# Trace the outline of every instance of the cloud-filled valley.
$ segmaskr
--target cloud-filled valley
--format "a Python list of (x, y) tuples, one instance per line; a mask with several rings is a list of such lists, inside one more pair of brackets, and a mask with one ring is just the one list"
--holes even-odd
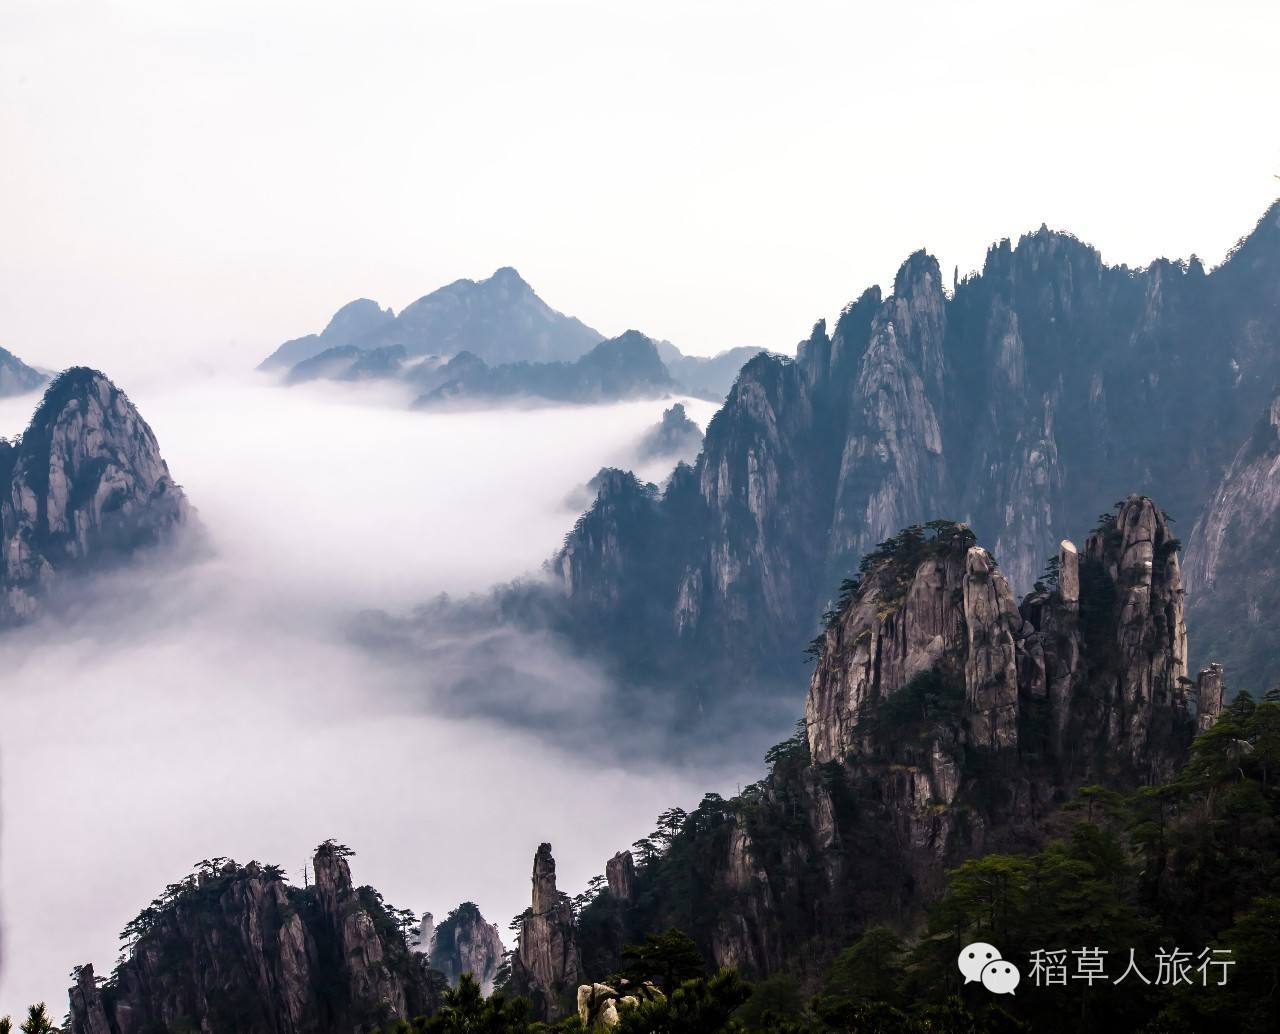
[[(152, 425), (172, 472), (198, 511), (209, 545), (181, 562), (156, 557), (94, 580), (55, 614), (0, 638), (6, 689), (0, 732), (4, 961), (0, 1005), (7, 1010), (41, 998), (60, 1009), (64, 987), (57, 975), (89, 959), (105, 974), (114, 960), (116, 933), (156, 892), (202, 857), (225, 855), (280, 863), (298, 880), (310, 848), (330, 835), (356, 848), (355, 878), (380, 888), (396, 905), (441, 913), (470, 898), (499, 926), (527, 905), (527, 872), (538, 841), (555, 843), (565, 887), (581, 887), (611, 854), (648, 830), (656, 813), (672, 804), (692, 805), (706, 789), (730, 790), (756, 770), (754, 744), (744, 756), (657, 763), (643, 751), (643, 721), (611, 722), (608, 678), (588, 660), (569, 657), (548, 637), (500, 628), (437, 636), (421, 651), (378, 650), (351, 633), (363, 611), (406, 614), (444, 592), (459, 598), (540, 569), (576, 517), (565, 501), (603, 464), (633, 465), (640, 435), (657, 422), (667, 402), (437, 414), (412, 413), (369, 391), (329, 385), (283, 391), (259, 379), (211, 378), (122, 384)], [(471, 684), (465, 706), (447, 694), (477, 650), (509, 675), (507, 685)], [(538, 715), (575, 715), (588, 742), (548, 742), (536, 729)], [(0, 403), (0, 431), (20, 432), (36, 400), (27, 396)], [(704, 427), (714, 407), (686, 399), (689, 414)], [(662, 479), (663, 461), (638, 468), (643, 478)], [(527, 686), (520, 708), (507, 706)]]

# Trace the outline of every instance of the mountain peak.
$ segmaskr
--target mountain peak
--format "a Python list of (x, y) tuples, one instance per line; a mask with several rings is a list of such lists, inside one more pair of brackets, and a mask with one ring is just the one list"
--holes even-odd
[(532, 290), (530, 286), (513, 266), (504, 266), (497, 269), (487, 281), (495, 284), (517, 286)]
[(192, 517), (182, 490), (173, 482), (153, 432), (126, 395), (101, 372), (85, 367), (73, 367), (54, 377), (23, 436), (5, 450), (1, 472), (8, 483), (0, 505), (0, 527), (4, 527), (0, 586), (4, 591), (0, 622), (20, 620), (39, 611), (39, 597), (62, 569), (108, 562), (167, 539)]

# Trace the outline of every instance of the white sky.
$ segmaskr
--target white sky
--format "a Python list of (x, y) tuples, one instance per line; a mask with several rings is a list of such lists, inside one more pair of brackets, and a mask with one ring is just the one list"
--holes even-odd
[(47, 367), (87, 361), (117, 376), (160, 362), (253, 363), (282, 339), (320, 328), (337, 305), (362, 294), (398, 308), (447, 281), (513, 263), (551, 304), (613, 334), (633, 325), (699, 353), (747, 343), (785, 349), (872, 282), (886, 282), (909, 251), (927, 244), (947, 269), (976, 267), (989, 241), (1049, 223), (1096, 243), (1110, 260), (1141, 263), (1158, 254), (1219, 258), (1275, 197), (1280, 160), (1279, 6), (1273, 2), (936, 3), (574, 2), (267, 2), (263, 0), (5, 0), (0, 7), (0, 344)]

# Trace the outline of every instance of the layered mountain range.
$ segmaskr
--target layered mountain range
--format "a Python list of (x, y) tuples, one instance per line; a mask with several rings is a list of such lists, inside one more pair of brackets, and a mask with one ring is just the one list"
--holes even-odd
[[(921, 251), (904, 262), (887, 297), (873, 287), (843, 311), (832, 329), (819, 322), (794, 359), (761, 353), (744, 365), (693, 466), (680, 466), (660, 495), (625, 477), (610, 479), (553, 562), (573, 612), (572, 624), (596, 642), (618, 643), (623, 666), (670, 643), (667, 676), (716, 687), (784, 677), (847, 573), (896, 529), (943, 515), (966, 523), (991, 546), (1012, 586), (1030, 590), (1059, 540), (1135, 489), (1161, 498), (1188, 534), (1217, 499), (1233, 500), (1231, 466), (1256, 461), (1255, 430), (1280, 384), (1280, 209), (1277, 204), (1220, 267), (1208, 273), (1199, 262), (1156, 261), (1144, 269), (1108, 266), (1093, 247), (1046, 229), (991, 247), (982, 271), (946, 287), (936, 260)], [(1207, 528), (1189, 539), (1194, 588), (1213, 585), (1216, 570), (1233, 561)], [(1243, 668), (1263, 681), (1280, 679), (1280, 658), (1272, 651)], [(1266, 591), (1267, 577), (1256, 567), (1254, 600)], [(1256, 627), (1262, 609), (1245, 610)]]
[(513, 363), (491, 367), (470, 352), (461, 353), (434, 370), (411, 373), (412, 382), (428, 389), (414, 402), (415, 408), (430, 409), (523, 398), (575, 404), (617, 401), (626, 399), (663, 397), (680, 389), (660, 359), (654, 342), (638, 332), (630, 331), (617, 338), (602, 342), (573, 362)]
[(734, 348), (709, 358), (683, 355), (670, 341), (655, 342), (634, 330), (608, 341), (598, 332), (548, 307), (514, 269), (507, 266), (483, 281), (459, 280), (416, 301), (398, 315), (365, 298), (341, 307), (323, 331), (284, 343), (258, 367), (265, 371), (283, 371), (288, 385), (323, 379), (340, 381), (399, 380), (419, 389), (421, 407), (456, 401), (483, 402), (524, 398), (573, 403), (611, 401), (639, 397), (656, 397), (677, 390), (716, 400), (723, 399), (742, 364), (759, 349)]
[(61, 372), (50, 384), (27, 429), (14, 441), (0, 440), (0, 543), (4, 565), (0, 572), (0, 625), (28, 618), (40, 609), (41, 601), (72, 575), (111, 566), (141, 550), (170, 540), (192, 523), (192, 511), (180, 487), (174, 483), (151, 429), (128, 398), (101, 373), (82, 367)]
[[(1189, 678), (1178, 542), (1163, 511), (1149, 498), (1134, 494), (1103, 516), (1080, 549), (1064, 539), (1046, 580), (1018, 603), (995, 558), (966, 526), (942, 520), (906, 528), (866, 557), (824, 624), (799, 732), (769, 752), (770, 773), (729, 801), (710, 793), (693, 813), (668, 812), (656, 833), (608, 859), (599, 889), (574, 901), (558, 888), (552, 846), (542, 843), (534, 857), (531, 899), (504, 984), (549, 1019), (570, 1011), (579, 985), (618, 971), (624, 945), (671, 926), (686, 931), (713, 962), (759, 978), (785, 970), (811, 979), (841, 946), (876, 922), (910, 934), (943, 890), (947, 869), (992, 850), (1031, 850), (1041, 843), (1062, 806), (1087, 784), (1120, 790), (1167, 781), (1180, 768), (1195, 734), (1212, 728), (1223, 706), (1224, 674), (1216, 664)], [(328, 841), (315, 854), (315, 887), (289, 887), (278, 869), (213, 860), (157, 898), (125, 931), (131, 942), (113, 978), (100, 985), (89, 966), (79, 968), (71, 992), (72, 1034), (123, 1034), (186, 1029), (286, 1032), (357, 1030), (434, 1010), (447, 978), (467, 968), (486, 981), (501, 942), (472, 905), (463, 905), (429, 933), (430, 961), (412, 950), (399, 914), (369, 888), (352, 889), (345, 849)]]
[(605, 337), (574, 318), (550, 309), (512, 267), (504, 267), (483, 281), (459, 280), (418, 299), (397, 314), (365, 298), (353, 301), (339, 309), (322, 332), (285, 342), (260, 365), (261, 370), (286, 369), (335, 347), (354, 346), (362, 350), (389, 347), (403, 347), (407, 356), (450, 355), (469, 351), (489, 364), (568, 361), (578, 358)]

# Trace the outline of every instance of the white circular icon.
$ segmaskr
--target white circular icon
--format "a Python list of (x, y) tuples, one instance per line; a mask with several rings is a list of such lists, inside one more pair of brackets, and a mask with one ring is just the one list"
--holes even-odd
[(981, 971), (981, 983), (991, 992), (997, 994), (1014, 994), (1016, 987), (1020, 981), (1020, 972), (1014, 964), (1005, 960), (997, 959), (987, 963)]
[(962, 949), (957, 959), (958, 968), (965, 977), (965, 983), (980, 981), (983, 968), (990, 962), (1001, 959), (1001, 953), (993, 945), (983, 942), (975, 942)]

